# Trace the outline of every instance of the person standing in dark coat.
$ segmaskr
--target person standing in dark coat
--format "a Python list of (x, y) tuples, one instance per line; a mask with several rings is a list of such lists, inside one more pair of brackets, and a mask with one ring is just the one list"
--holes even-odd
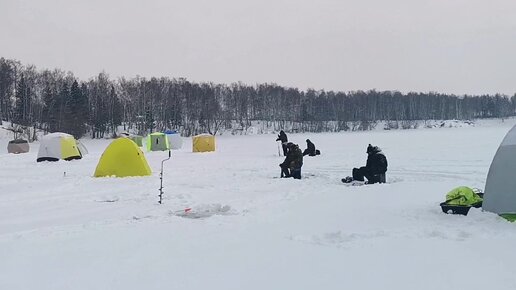
[(315, 145), (308, 139), (306, 139), (307, 147), (308, 148), (304, 150), (303, 155), (303, 156), (307, 155), (312, 156), (320, 155), (320, 151), (315, 149)]
[(303, 164), (303, 155), (301, 150), (297, 144), (287, 143), (288, 153), (283, 163), (279, 164), (282, 170), (281, 173), (281, 177), (292, 177), (295, 179), (301, 179), (301, 168)]
[(387, 160), (385, 156), (379, 147), (369, 144), (366, 151), (368, 155), (366, 166), (358, 168), (353, 168), (352, 177), (347, 177), (342, 180), (343, 182), (348, 183), (354, 181), (364, 181), (364, 177), (367, 178), (367, 184), (381, 183), (385, 183), (385, 174), (387, 170), (388, 164)]
[(288, 140), (287, 136), (283, 130), (281, 130), (276, 141), (281, 141), (282, 145), (283, 152), (284, 156), (287, 156), (288, 150), (287, 146)]

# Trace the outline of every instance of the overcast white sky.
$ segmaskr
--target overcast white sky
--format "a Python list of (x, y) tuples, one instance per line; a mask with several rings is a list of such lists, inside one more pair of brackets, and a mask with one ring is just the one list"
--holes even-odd
[(269, 82), (296, 87), (346, 91), (362, 89), (413, 91), (434, 91), (460, 94), (503, 93), (513, 95), (516, 91), (516, 0), (270, 0), (140, 0), (37, 0), (33, 1), (0, 0), (0, 56), (17, 59), (26, 64), (34, 64), (41, 68), (59, 68), (71, 71), (84, 81), (104, 70), (113, 77), (156, 76), (185, 77), (194, 81), (210, 81), (221, 83), (240, 81), (251, 84)]

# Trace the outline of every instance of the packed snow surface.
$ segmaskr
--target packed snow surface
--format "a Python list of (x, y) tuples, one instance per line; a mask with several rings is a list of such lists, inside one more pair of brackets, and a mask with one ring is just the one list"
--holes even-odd
[[(83, 160), (36, 163), (38, 143), (31, 144), (31, 153), (16, 155), (5, 153), (8, 137), (0, 140), (0, 289), (12, 290), (21, 289), (261, 289), (516, 289), (516, 277), (514, 273), (516, 226), (493, 214), (472, 208), (468, 216), (445, 215), (438, 206), (448, 191), (457, 186), (464, 185), (483, 189), (489, 166), (501, 141), (516, 120), (495, 120), (481, 125), (453, 128), (310, 134), (289, 134), (289, 141), (298, 143), (303, 150), (308, 137), (323, 154), (316, 157), (305, 157), (301, 180), (281, 179), (276, 135), (217, 136), (217, 152), (191, 153), (191, 139), (185, 137), (183, 149), (172, 152), (172, 159), (164, 163), (164, 202), (158, 205), (159, 169), (168, 152), (145, 152), (153, 172), (152, 176), (127, 178), (92, 178), (100, 156), (111, 140), (82, 140), (90, 152)], [(350, 174), (353, 167), (365, 164), (368, 143), (381, 147), (389, 162), (386, 185), (347, 186), (339, 180)]]

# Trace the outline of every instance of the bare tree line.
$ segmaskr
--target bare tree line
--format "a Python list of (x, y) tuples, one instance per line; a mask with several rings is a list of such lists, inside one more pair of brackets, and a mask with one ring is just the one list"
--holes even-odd
[(261, 121), (280, 129), (288, 123), (293, 130), (313, 132), (352, 130), (368, 130), (379, 120), (387, 121), (393, 127), (410, 128), (414, 120), (443, 120), (452, 119), (465, 120), (477, 118), (503, 118), (514, 115), (516, 107), (516, 94), (511, 97), (499, 94), (493, 95), (461, 96), (431, 92), (427, 93), (412, 92), (405, 94), (395, 91), (363, 91), (341, 92), (318, 90), (302, 91), (273, 84), (248, 85), (243, 83), (221, 84), (191, 82), (183, 78), (145, 78), (141, 77), (113, 80), (104, 72), (86, 81), (80, 80), (71, 73), (60, 70), (39, 70), (31, 65), (23, 65), (18, 61), (0, 58), (0, 119), (17, 125), (13, 130), (32, 140), (36, 138), (35, 129), (51, 132), (59, 131), (70, 133), (79, 138), (87, 134), (94, 138), (108, 137), (115, 134), (120, 125), (125, 130), (144, 135), (150, 132), (174, 129), (186, 136), (207, 132), (213, 134), (225, 130), (238, 129), (244, 131), (250, 127), (253, 121)]

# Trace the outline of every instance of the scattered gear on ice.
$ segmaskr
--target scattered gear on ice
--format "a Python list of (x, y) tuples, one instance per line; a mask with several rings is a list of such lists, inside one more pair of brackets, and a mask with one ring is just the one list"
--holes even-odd
[(186, 208), (182, 210), (172, 211), (169, 213), (172, 215), (188, 218), (194, 219), (205, 218), (210, 217), (214, 215), (230, 215), (235, 214), (234, 209), (233, 211), (229, 205), (213, 204), (209, 204), (205, 205), (201, 205), (194, 207), (190, 208)]

